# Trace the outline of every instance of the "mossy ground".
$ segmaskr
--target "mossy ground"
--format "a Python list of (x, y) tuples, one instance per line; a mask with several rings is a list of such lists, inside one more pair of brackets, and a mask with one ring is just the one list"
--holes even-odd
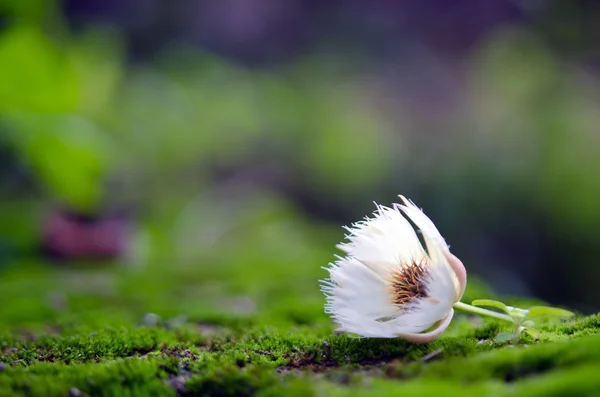
[[(329, 262), (338, 231), (320, 233), (302, 227), (303, 221), (285, 216), (250, 231), (238, 231), (245, 238), (227, 237), (236, 243), (233, 250), (223, 241), (205, 251), (204, 257), (186, 261), (173, 255), (176, 250), (159, 230), (147, 224), (153, 253), (144, 259), (116, 264), (54, 264), (36, 259), (18, 259), (0, 269), (0, 395), (56, 396), (103, 395), (173, 396), (402, 395), (437, 396), (443, 395), (480, 396), (600, 396), (600, 315), (580, 316), (567, 322), (545, 322), (539, 342), (525, 336), (519, 346), (497, 345), (490, 341), (505, 325), (459, 313), (445, 336), (428, 345), (416, 345), (400, 340), (361, 339), (333, 334), (334, 326), (323, 312), (323, 300), (316, 281), (326, 275), (320, 266)], [(465, 300), (492, 296), (478, 284), (471, 281)]]

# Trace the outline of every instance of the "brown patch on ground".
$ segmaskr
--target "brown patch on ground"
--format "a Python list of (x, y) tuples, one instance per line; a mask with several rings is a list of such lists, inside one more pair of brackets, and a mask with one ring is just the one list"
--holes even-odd
[(166, 355), (164, 356), (183, 358), (189, 358), (195, 361), (199, 359), (200, 358), (196, 354), (192, 353), (190, 349), (183, 350), (174, 348), (164, 348), (162, 349), (161, 350), (161, 354)]
[(253, 350), (254, 353), (262, 355), (267, 356), (273, 361), (276, 361), (277, 359), (277, 358), (272, 352), (263, 350)]
[(282, 366), (277, 369), (279, 373), (294, 370), (300, 370), (309, 369), (315, 372), (321, 372), (329, 368), (336, 367), (340, 364), (332, 358), (331, 347), (328, 342), (322, 342), (325, 349), (324, 354), (323, 352), (319, 358), (315, 352), (304, 352), (299, 355), (295, 355), (292, 353), (286, 352), (283, 357), (284, 358), (289, 360), (287, 365)]

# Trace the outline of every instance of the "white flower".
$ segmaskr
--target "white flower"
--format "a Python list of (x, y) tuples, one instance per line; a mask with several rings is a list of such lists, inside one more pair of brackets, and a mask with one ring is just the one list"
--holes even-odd
[[(398, 337), (418, 343), (427, 343), (439, 337), (447, 328), (453, 316), (453, 304), (461, 299), (466, 285), (466, 271), (460, 260), (450, 253), (448, 246), (431, 220), (412, 202), (401, 196), (404, 204), (395, 204), (390, 208), (378, 205), (373, 218), (368, 218), (347, 228), (350, 234), (346, 236), (347, 242), (337, 247), (348, 254), (329, 266), (330, 279), (321, 281), (321, 289), (328, 299), (324, 309), (340, 327), (338, 331), (348, 332), (365, 337), (393, 338)], [(417, 232), (422, 235), (426, 248), (421, 244)], [(409, 220), (417, 227), (416, 232)]]

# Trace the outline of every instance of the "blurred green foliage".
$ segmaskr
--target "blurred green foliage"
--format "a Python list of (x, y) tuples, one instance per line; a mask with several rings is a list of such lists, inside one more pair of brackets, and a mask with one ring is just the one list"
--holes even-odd
[(9, 132), (7, 136), (21, 154), (31, 169), (48, 190), (64, 201), (82, 212), (93, 210), (101, 194), (102, 181), (110, 153), (106, 139), (98, 128), (87, 120), (74, 114), (42, 114), (21, 113), (5, 116), (5, 125)]
[[(18, 151), (51, 195), (80, 210), (91, 211), (98, 206), (107, 173), (126, 175), (133, 173), (146, 182), (160, 181), (198, 163), (218, 165), (234, 164), (258, 151), (278, 149), (289, 155), (289, 166), (299, 169), (323, 188), (335, 188), (347, 193), (377, 183), (371, 175), (388, 170), (394, 141), (367, 108), (363, 110), (356, 98), (332, 88), (338, 83), (329, 76), (318, 77), (319, 64), (301, 73), (283, 70), (274, 74), (245, 70), (204, 54), (188, 56), (184, 50), (165, 55), (158, 65), (134, 65), (125, 69), (119, 38), (100, 30), (54, 43), (37, 29), (18, 26), (3, 32), (0, 50), (0, 70), (11, 84), (4, 85), (0, 94), (0, 118), (9, 144)], [(370, 139), (364, 139), (365, 131), (369, 131)]]
[[(504, 26), (491, 33), (461, 61), (461, 80), (453, 100), (442, 103), (448, 110), (440, 111), (418, 95), (432, 95), (425, 84), (414, 93), (389, 72), (407, 61), (402, 59), (371, 60), (320, 51), (262, 69), (245, 67), (194, 47), (174, 43), (149, 62), (132, 61), (120, 32), (108, 27), (85, 27), (71, 34), (61, 21), (51, 3), (2, 2), (7, 21), (0, 33), (0, 144), (8, 146), (45, 192), (31, 207), (53, 199), (81, 212), (99, 212), (107, 203), (129, 201), (137, 204), (144, 217), (149, 213), (168, 214), (167, 225), (180, 225), (183, 213), (187, 214), (186, 234), (175, 227), (168, 228), (174, 240), (227, 228), (235, 222), (230, 206), (244, 206), (244, 198), (227, 201), (228, 194), (244, 195), (260, 191), (266, 204), (277, 195), (296, 212), (293, 201), (338, 223), (352, 222), (372, 210), (371, 201), (390, 203), (399, 192), (411, 197), (431, 215), (470, 269), (510, 276), (503, 284), (537, 283), (533, 293), (592, 307), (600, 296), (592, 282), (600, 273), (595, 260), (600, 253), (594, 226), (600, 221), (600, 187), (595, 174), (598, 167), (598, 79), (582, 66), (560, 58), (533, 30)], [(453, 78), (451, 60), (422, 58), (440, 69), (441, 81)], [(262, 217), (261, 209), (244, 214), (252, 225)], [(235, 184), (260, 186), (256, 189), (229, 189)], [(202, 251), (193, 243), (186, 249), (197, 255)], [(416, 69), (415, 81), (425, 81)]]
[(0, 37), (0, 69), (4, 78), (0, 91), (0, 112), (4, 113), (15, 110), (37, 112), (66, 112), (74, 110), (78, 100), (78, 84), (75, 71), (65, 54), (60, 51), (44, 34), (34, 27), (26, 26), (17, 26), (5, 30)]
[(0, 4), (0, 15), (10, 18), (9, 23), (18, 20), (24, 19), (28, 21), (42, 22), (47, 20), (49, 15), (55, 12), (57, 1), (55, 0), (30, 0), (26, 1), (16, 0), (3, 0)]
[(0, 72), (4, 77), (0, 92), (0, 120), (4, 141), (20, 154), (22, 160), (45, 188), (53, 195), (82, 212), (94, 210), (101, 195), (101, 182), (107, 167), (108, 146), (107, 139), (98, 127), (77, 112), (82, 104), (80, 77), (77, 69), (85, 70), (87, 65), (78, 65), (70, 59), (70, 54), (52, 41), (37, 28), (18, 24), (2, 32), (0, 36)]
[(583, 229), (587, 229), (600, 218), (600, 209), (597, 204), (600, 199), (600, 189), (592, 170), (600, 164), (595, 150), (600, 142), (595, 127), (600, 119), (595, 109), (598, 101), (595, 94), (599, 87), (597, 80), (580, 66), (563, 62), (529, 32), (521, 30), (508, 30), (491, 37), (475, 58), (479, 68), (472, 84), (474, 103), (478, 102), (474, 114), (476, 128), (471, 126), (467, 135), (474, 139), (464, 149), (462, 154), (475, 161), (487, 171), (489, 180), (511, 189), (511, 194), (518, 194), (524, 200), (529, 200), (557, 223)]

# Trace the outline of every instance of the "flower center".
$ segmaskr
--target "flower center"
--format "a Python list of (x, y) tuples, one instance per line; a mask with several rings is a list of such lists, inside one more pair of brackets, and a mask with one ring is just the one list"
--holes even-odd
[(393, 304), (403, 307), (416, 300), (428, 297), (428, 292), (426, 282), (429, 276), (429, 273), (426, 262), (426, 257), (421, 262), (412, 264), (396, 270), (392, 271), (391, 285), (392, 289), (392, 300)]

